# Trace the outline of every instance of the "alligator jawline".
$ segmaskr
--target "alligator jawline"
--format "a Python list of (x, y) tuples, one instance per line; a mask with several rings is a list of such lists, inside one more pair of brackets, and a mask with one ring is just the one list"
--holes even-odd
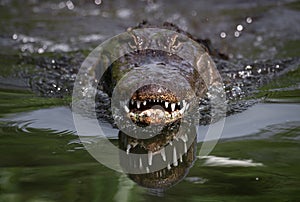
[(125, 108), (128, 117), (135, 123), (147, 125), (154, 124), (167, 124), (175, 121), (183, 117), (185, 111), (189, 109), (189, 104), (185, 100), (174, 102), (169, 102), (160, 98), (153, 98), (155, 99), (140, 100), (130, 99), (129, 110), (126, 106)]

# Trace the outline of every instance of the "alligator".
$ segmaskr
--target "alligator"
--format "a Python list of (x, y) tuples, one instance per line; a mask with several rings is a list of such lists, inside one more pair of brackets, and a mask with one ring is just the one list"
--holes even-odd
[[(164, 129), (157, 135), (144, 140), (133, 135), (128, 135), (120, 129), (119, 136), (119, 147), (127, 154), (147, 154), (147, 158), (142, 160), (136, 159), (120, 154), (120, 162), (124, 169), (142, 169), (146, 171), (139, 174), (127, 174), (131, 179), (142, 186), (154, 189), (166, 189), (181, 181), (187, 174), (196, 159), (196, 147), (195, 128), (190, 125), (188, 133), (178, 133), (184, 114), (197, 110), (202, 115), (198, 124), (207, 124), (211, 123), (210, 110), (210, 105), (207, 93), (207, 87), (198, 72), (181, 58), (162, 51), (144, 50), (139, 50), (123, 56), (111, 64), (99, 82), (98, 91), (96, 98), (96, 108), (98, 119), (105, 119), (114, 125), (114, 120), (111, 115), (110, 104), (110, 98), (116, 85), (125, 73), (133, 69), (138, 69), (145, 66), (150, 68), (155, 66), (166, 71), (174, 68), (182, 74), (193, 88), (198, 99), (197, 109), (191, 105), (192, 96), (188, 95), (178, 96), (167, 87), (156, 84), (148, 84), (136, 90), (132, 95), (127, 106), (123, 106), (128, 118), (138, 126), (146, 128), (155, 125), (162, 125)], [(170, 23), (164, 23), (161, 28), (172, 30), (185, 35), (203, 46), (209, 55), (213, 58), (222, 77), (225, 91), (229, 101), (227, 115), (244, 110), (256, 101), (249, 99), (258, 87), (266, 83), (274, 77), (289, 71), (294, 64), (299, 64), (299, 60), (291, 59), (276, 61), (247, 62), (236, 64), (232, 64), (226, 55), (213, 48), (209, 40), (198, 39), (187, 32)], [(72, 91), (72, 87), (78, 67), (74, 65), (70, 68), (70, 63), (76, 63), (73, 59), (63, 57), (55, 60), (42, 58), (38, 62), (38, 67), (35, 76), (30, 75), (29, 82), (32, 89), (39, 94), (49, 96), (64, 96)], [(151, 169), (155, 161), (164, 162), (166, 166), (159, 170)], [(158, 27), (145, 22), (131, 29)], [(76, 55), (77, 60), (81, 61), (82, 55)], [(46, 75), (39, 69), (47, 69)], [(216, 76), (212, 74), (212, 80)], [(242, 99), (247, 96), (247, 100)]]

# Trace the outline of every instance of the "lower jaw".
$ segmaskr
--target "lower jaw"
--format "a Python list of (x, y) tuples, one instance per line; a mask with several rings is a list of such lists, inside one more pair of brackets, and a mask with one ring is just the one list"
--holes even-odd
[[(180, 121), (167, 124), (161, 134), (159, 134), (151, 139), (141, 140), (133, 138), (120, 131), (119, 134), (119, 145), (120, 149), (127, 152), (120, 152), (120, 162), (121, 166), (131, 179), (141, 186), (154, 189), (165, 189), (179, 182), (185, 177), (196, 158), (196, 140), (195, 136), (185, 138), (181, 138), (178, 134), (178, 129), (180, 126)], [(133, 142), (136, 144), (134, 148), (127, 148)], [(161, 165), (162, 169), (156, 169), (157, 165)], [(146, 154), (144, 155), (128, 155), (130, 154)], [(196, 133), (194, 128), (190, 129)]]

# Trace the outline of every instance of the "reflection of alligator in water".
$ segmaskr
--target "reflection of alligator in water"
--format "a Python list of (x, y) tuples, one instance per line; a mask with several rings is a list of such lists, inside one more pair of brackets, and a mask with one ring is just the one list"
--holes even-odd
[[(158, 124), (163, 120), (166, 124), (163, 133), (147, 140), (131, 137), (122, 132), (119, 133), (119, 140), (120, 148), (129, 153), (147, 154), (147, 159), (130, 159), (125, 156), (121, 158), (123, 166), (127, 169), (133, 167), (141, 167), (150, 173), (140, 174), (129, 174), (131, 179), (144, 186), (154, 188), (166, 188), (176, 183), (186, 175), (195, 158), (195, 139), (183, 134), (178, 134), (177, 131), (180, 125), (178, 122), (189, 105), (189, 98), (178, 98), (168, 89), (158, 85), (148, 85), (139, 89), (133, 94), (129, 104), (129, 108), (125, 109), (132, 121), (140, 125)], [(223, 78), (225, 91), (229, 100), (229, 112), (237, 112), (246, 108), (252, 102), (240, 100), (238, 98), (248, 97), (260, 85), (265, 83), (271, 78), (288, 70), (298, 61), (293, 59), (280, 61), (253, 63), (247, 62), (235, 65), (226, 60), (226, 57), (212, 48), (208, 41), (196, 39), (171, 24), (167, 24), (163, 27), (183, 33), (200, 43), (204, 44), (208, 52), (212, 55)], [(126, 55), (113, 63), (104, 76), (101, 89), (111, 96), (114, 87), (124, 72), (118, 71), (121, 69), (142, 67), (151, 64), (162, 66), (163, 68), (176, 67), (187, 77), (189, 82), (196, 90), (199, 97), (203, 98), (200, 104), (201, 112), (202, 116), (200, 122), (205, 125), (210, 122), (209, 104), (206, 94), (205, 86), (196, 72), (190, 71), (194, 69), (187, 64), (182, 59), (175, 56), (171, 56), (163, 52), (143, 51)], [(47, 69), (46, 73), (39, 71), (37, 75), (30, 79), (31, 87), (36, 91), (45, 95), (55, 96), (56, 95), (62, 96), (72, 90), (72, 84), (77, 68), (70, 68), (69, 63), (74, 60), (69, 58), (60, 59), (56, 60), (52, 59), (41, 59), (40, 64), (38, 68)], [(99, 89), (97, 110), (99, 117), (107, 117), (111, 120), (109, 105), (109, 99)], [(152, 172), (151, 166), (156, 160), (166, 162), (166, 168)], [(166, 144), (170, 146), (168, 150), (163, 149)], [(142, 24), (138, 28), (146, 27), (148, 25)], [(188, 148), (185, 147), (186, 144), (191, 146)], [(194, 133), (193, 128), (190, 133)]]

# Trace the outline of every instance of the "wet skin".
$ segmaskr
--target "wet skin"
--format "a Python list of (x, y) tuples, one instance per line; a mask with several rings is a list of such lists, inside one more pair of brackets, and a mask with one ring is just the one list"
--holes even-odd
[[(124, 105), (124, 110), (133, 123), (141, 127), (162, 125), (163, 129), (156, 135), (143, 140), (131, 134), (128, 135), (120, 130), (119, 135), (119, 146), (126, 154), (120, 153), (120, 163), (124, 170), (129, 172), (137, 168), (141, 170), (141, 174), (128, 174), (130, 178), (141, 186), (157, 189), (165, 189), (177, 183), (182, 180), (195, 160), (196, 142), (194, 126), (190, 125), (189, 131), (179, 133), (178, 131), (181, 124), (181, 120), (190, 109), (190, 102), (194, 97), (188, 92), (183, 95), (178, 95), (167, 87), (155, 83), (142, 86), (133, 93), (129, 101), (128, 105)], [(187, 80), (195, 93), (197, 99), (204, 98), (207, 91), (207, 87), (198, 72), (188, 63), (181, 58), (175, 55), (171, 55), (162, 51), (144, 50), (130, 53), (120, 58), (111, 65), (105, 73), (101, 83), (104, 87), (104, 91), (111, 96), (114, 88), (123, 75), (135, 68), (139, 68), (151, 65), (155, 65), (164, 71), (174, 69)], [(206, 47), (207, 52), (213, 54), (217, 57), (223, 56), (213, 49), (201, 40), (196, 40)], [(165, 24), (162, 28), (174, 30), (187, 35), (192, 38), (192, 36), (171, 24)], [(156, 170), (153, 165), (156, 163), (162, 163), (166, 166), (162, 169)], [(140, 158), (130, 157), (130, 154), (147, 154), (145, 158)], [(148, 27), (148, 24), (142, 24), (136, 28)], [(215, 74), (212, 74), (212, 81)]]

